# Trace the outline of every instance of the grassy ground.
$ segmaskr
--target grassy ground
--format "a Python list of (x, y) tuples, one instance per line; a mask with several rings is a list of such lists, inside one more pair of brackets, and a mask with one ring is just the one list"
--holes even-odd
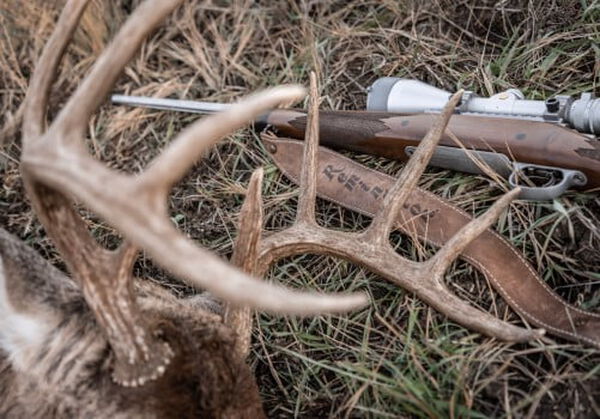
[[(148, 42), (117, 83), (116, 92), (226, 102), (263, 87), (290, 82), (307, 83), (309, 70), (318, 68), (325, 109), (364, 109), (366, 87), (380, 76), (394, 75), (417, 78), (452, 91), (460, 86), (487, 95), (516, 85), (530, 98), (542, 99), (554, 93), (600, 92), (600, 4), (597, 0), (499, 1), (348, 1), (298, 2), (280, 0), (265, 2), (239, 1), (187, 2)], [(281, 261), (270, 273), (270, 279), (293, 286), (331, 291), (365, 289), (374, 299), (371, 307), (349, 315), (299, 319), (257, 314), (251, 357), (267, 411), (271, 417), (399, 417), (600, 417), (600, 352), (558, 339), (511, 346), (479, 335), (454, 324), (406, 292), (349, 263), (326, 257), (308, 255)], [(194, 168), (171, 196), (171, 215), (180, 228), (204, 246), (227, 258), (235, 235), (236, 217), (251, 170), (262, 164), (265, 168), (266, 229), (275, 230), (292, 222), (296, 191), (269, 160), (255, 135), (245, 129), (225, 140)], [(560, 295), (578, 306), (600, 312), (600, 198), (597, 190), (588, 194), (572, 192), (553, 202), (537, 203), (515, 202), (496, 227), (521, 250), (539, 273)], [(0, 6), (0, 131), (3, 147), (1, 164), (0, 223), (61, 265), (24, 197), (18, 169), (21, 105), (33, 65), (52, 28), (61, 1), (35, 1), (3, 0)], [(136, 173), (194, 116), (111, 106), (108, 102), (89, 124), (90, 151), (112, 167)], [(116, 0), (92, 4), (67, 54), (52, 95), (50, 115), (57, 111), (137, 1)], [(421, 184), (473, 214), (489, 206), (501, 189), (483, 177), (429, 170)], [(473, 304), (515, 323), (522, 322), (471, 266), (459, 261), (446, 275), (452, 290)], [(318, 210), (321, 223), (344, 229), (359, 229), (369, 219), (320, 200)], [(136, 266), (138, 274), (166, 284), (181, 295), (190, 291), (142, 256)], [(424, 260), (436, 250), (398, 234), (392, 238), (399, 251), (415, 259)], [(399, 172), (400, 163), (355, 154), (360, 161), (392, 175)], [(90, 227), (100, 240), (113, 245), (119, 237), (91, 214)]]

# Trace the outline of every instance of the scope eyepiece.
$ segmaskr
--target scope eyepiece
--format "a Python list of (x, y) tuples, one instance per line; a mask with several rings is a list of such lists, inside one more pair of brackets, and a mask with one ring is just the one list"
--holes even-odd
[(590, 93), (582, 93), (580, 98), (573, 101), (571, 105), (565, 113), (565, 119), (572, 127), (581, 132), (600, 135), (600, 98), (596, 98)]

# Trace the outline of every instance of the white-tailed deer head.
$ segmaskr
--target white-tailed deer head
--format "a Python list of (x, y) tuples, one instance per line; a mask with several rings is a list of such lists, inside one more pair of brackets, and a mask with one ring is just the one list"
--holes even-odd
[[(413, 291), (456, 320), (484, 332), (510, 340), (525, 340), (536, 336), (536, 332), (512, 326), (472, 308), (448, 292), (440, 279), (449, 264), (470, 241), (487, 228), (518, 193), (517, 189), (501, 198), (486, 214), (469, 224), (429, 261), (420, 264), (400, 258), (389, 245), (388, 238), (396, 212), (415, 185), (443, 131), (461, 94), (456, 94), (411, 159), (370, 227), (362, 233), (335, 232), (316, 225), (314, 214), (316, 152), (318, 141), (318, 98), (315, 75), (311, 75), (311, 100), (297, 221), (291, 228), (262, 239), (261, 168), (253, 174), (240, 217), (240, 226), (233, 257), (237, 269), (200, 248), (175, 229), (167, 214), (166, 197), (171, 188), (211, 144), (269, 109), (301, 99), (305, 90), (296, 86), (275, 88), (250, 97), (228, 110), (192, 124), (137, 177), (113, 171), (88, 155), (83, 140), (89, 118), (112, 88), (116, 78), (151, 29), (179, 4), (180, 0), (146, 0), (136, 10), (50, 126), (44, 128), (49, 87), (61, 57), (85, 7), (86, 0), (69, 0), (41, 57), (30, 84), (24, 117), (21, 168), (28, 195), (38, 216), (68, 266), (69, 278), (7, 232), (0, 231), (0, 347), (4, 354), (0, 360), (0, 415), (43, 417), (255, 417), (263, 415), (256, 385), (244, 359), (249, 347), (250, 308), (301, 315), (346, 311), (366, 304), (365, 295), (326, 295), (293, 291), (254, 279), (263, 275), (271, 264), (283, 257), (306, 252), (329, 254), (359, 263)], [(131, 269), (139, 248), (145, 250), (157, 263), (192, 286), (209, 291), (226, 303), (222, 314), (209, 311), (201, 298), (179, 299), (157, 286), (132, 278)], [(122, 234), (125, 242), (115, 252), (103, 248), (92, 238), (72, 202), (76, 201), (97, 213)]]

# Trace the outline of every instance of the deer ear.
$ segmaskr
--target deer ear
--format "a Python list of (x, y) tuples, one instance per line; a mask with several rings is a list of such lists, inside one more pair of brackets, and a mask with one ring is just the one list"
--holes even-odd
[(44, 295), (58, 290), (63, 285), (72, 288), (67, 277), (47, 262), (33, 250), (5, 231), (0, 228), (0, 350), (8, 356), (16, 368), (26, 368), (27, 358), (40, 347), (57, 324), (59, 317), (59, 309), (52, 306), (53, 299), (46, 299)]

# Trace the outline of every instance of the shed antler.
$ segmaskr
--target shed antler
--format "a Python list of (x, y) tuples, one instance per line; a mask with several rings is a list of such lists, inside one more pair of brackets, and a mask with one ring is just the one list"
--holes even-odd
[[(88, 75), (48, 129), (44, 130), (49, 88), (61, 57), (88, 1), (69, 0), (60, 16), (58, 24), (37, 65), (26, 100), (21, 168), (27, 191), (37, 215), (62, 255), (74, 279), (80, 283), (87, 301), (106, 334), (116, 358), (113, 376), (117, 382), (127, 385), (139, 385), (162, 374), (173, 355), (168, 343), (160, 339), (160, 330), (141, 315), (133, 293), (130, 273), (138, 248), (142, 248), (161, 265), (194, 287), (206, 289), (224, 300), (273, 312), (302, 314), (345, 311), (367, 303), (364, 295), (333, 296), (296, 292), (254, 279), (197, 246), (175, 229), (168, 216), (166, 201), (169, 190), (207, 149), (222, 137), (271, 108), (299, 100), (304, 96), (304, 88), (293, 86), (276, 88), (251, 96), (224, 113), (212, 116), (193, 124), (177, 136), (171, 145), (139, 176), (130, 176), (110, 169), (88, 155), (83, 141), (85, 129), (91, 116), (111, 89), (117, 77), (151, 30), (179, 4), (181, 0), (147, 0), (139, 6), (98, 60)], [(73, 198), (100, 215), (123, 234), (127, 242), (115, 251), (109, 251), (98, 245), (90, 235), (84, 222), (73, 207)]]
[(518, 187), (502, 196), (487, 212), (464, 227), (430, 259), (421, 263), (408, 260), (397, 254), (389, 243), (389, 236), (397, 215), (416, 184), (443, 133), (456, 105), (462, 96), (462, 90), (454, 94), (431, 129), (407, 164), (394, 185), (388, 192), (380, 209), (367, 229), (358, 233), (337, 231), (321, 227), (315, 222), (314, 207), (316, 192), (316, 163), (318, 144), (318, 95), (315, 75), (311, 74), (311, 96), (304, 150), (304, 157), (300, 181), (300, 194), (296, 219), (294, 226), (265, 238), (261, 243), (256, 273), (259, 277), (278, 259), (304, 253), (315, 253), (336, 256), (359, 264), (412, 292), (456, 322), (487, 335), (508, 341), (523, 341), (541, 337), (543, 330), (531, 330), (511, 325), (473, 307), (450, 292), (443, 281), (443, 276), (448, 267), (475, 238), (494, 223), (501, 213), (519, 193)]

